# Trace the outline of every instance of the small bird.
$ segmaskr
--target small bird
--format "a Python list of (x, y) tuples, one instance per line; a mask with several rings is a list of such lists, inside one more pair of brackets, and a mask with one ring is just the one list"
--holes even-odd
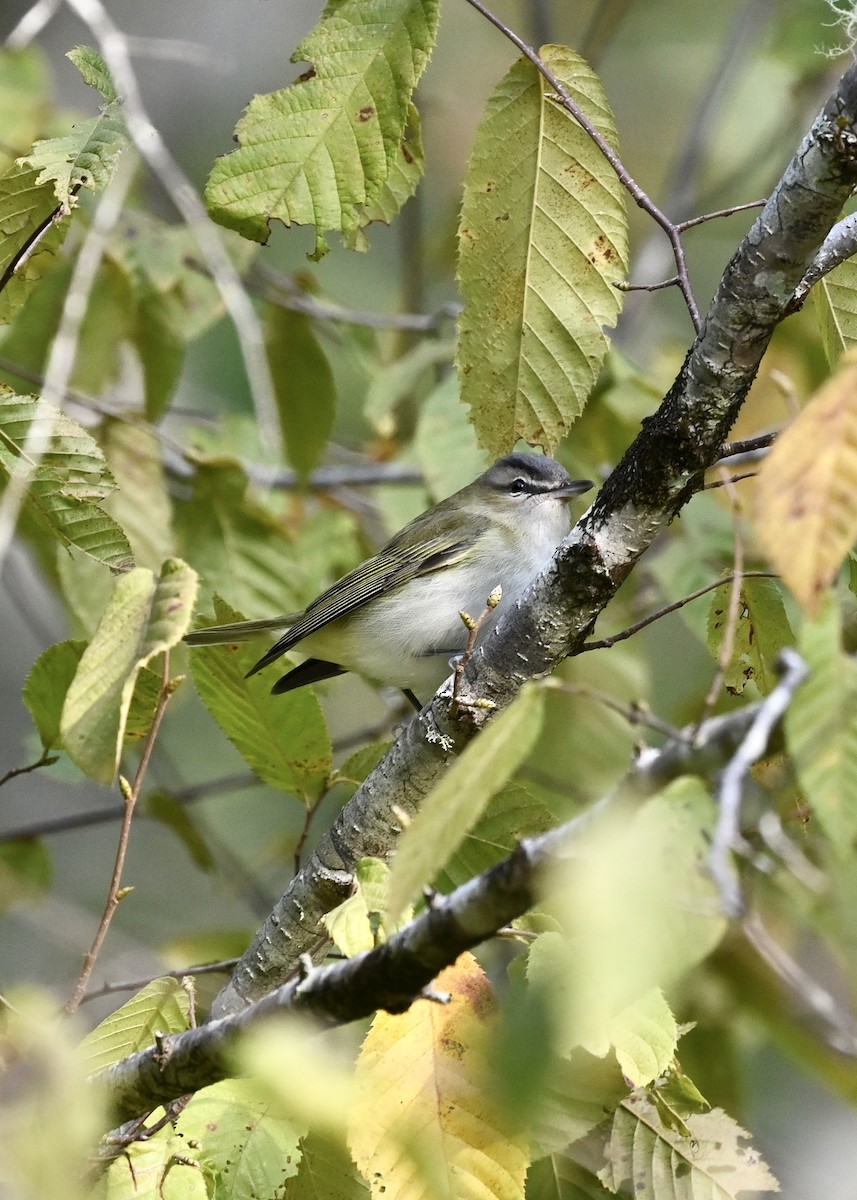
[[(502, 609), (510, 607), (549, 560), (572, 526), (568, 501), (593, 487), (590, 480), (572, 480), (563, 466), (548, 456), (516, 452), (498, 460), (473, 482), (415, 518), (375, 554), (331, 586), (300, 613), (206, 628), (187, 634), (184, 640), (192, 646), (244, 641), (261, 632), (286, 628), (287, 632), (252, 666), (248, 678), (295, 647), (311, 656), (276, 681), (271, 692), (279, 694), (353, 670), (371, 681), (398, 687), (419, 710), (422, 706), (416, 696), (430, 696), (451, 672), (450, 659), (464, 651), (468, 634), (460, 613), (480, 614), (494, 589), (502, 588)], [(501, 614), (495, 608), (478, 628), (482, 640)]]

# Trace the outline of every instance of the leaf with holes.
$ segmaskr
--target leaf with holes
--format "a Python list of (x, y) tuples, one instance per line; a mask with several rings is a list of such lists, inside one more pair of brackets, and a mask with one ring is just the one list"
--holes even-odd
[[(623, 190), (605, 157), (575, 120), (553, 100), (550, 86), (528, 60), (516, 63), (495, 90), (481, 123), (467, 173), (459, 232), (459, 278), (464, 301), (457, 364), (463, 392), (481, 444), (497, 455), (508, 452), (520, 437), (551, 450), (579, 415), (594, 384), (609, 344), (603, 329), (616, 323), (622, 294), (613, 286), (626, 272), (627, 234)], [(565, 47), (548, 46), (541, 55), (608, 142), (616, 144), (615, 126), (598, 78), (583, 60)]]
[(359, 232), (370, 219), (389, 216), (414, 190), (421, 153), (410, 150), (414, 134), (411, 99), (435, 42), (438, 0), (337, 0), (291, 57), (293, 62), (308, 61), (312, 67), (289, 87), (253, 99), (235, 132), (240, 148), (216, 161), (206, 188), (206, 201), (214, 219), (254, 240), (267, 241), (271, 219), (317, 227), (316, 257), (325, 252), (324, 232), (341, 230), (347, 242), (355, 243)]

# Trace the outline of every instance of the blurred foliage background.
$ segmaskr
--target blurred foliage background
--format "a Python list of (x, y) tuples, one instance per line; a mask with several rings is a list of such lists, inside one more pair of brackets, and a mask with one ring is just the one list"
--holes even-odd
[[(454, 330), (456, 227), (465, 162), (486, 97), (515, 57), (511, 46), (466, 4), (444, 4), (439, 45), (419, 93), (428, 166), (423, 186), (393, 227), (372, 226), (370, 252), (356, 255), (336, 244), (324, 260), (311, 264), (312, 231), (277, 227), (248, 270), (262, 293), (283, 285), (362, 312), (440, 314), (429, 335), (332, 321), (314, 321), (336, 398), (325, 464), (398, 463), (426, 481), (316, 492), (251, 487), (235, 537), (247, 543), (234, 560), (219, 556), (217, 521), (201, 517), (241, 483), (237, 460), (263, 474), (276, 466), (256, 434), (246, 380), (233, 329), (221, 314), (190, 342), (162, 428), (167, 437), (210, 456), (192, 481), (166, 451), (168, 487), (179, 549), (204, 574), (203, 612), (214, 587), (250, 617), (296, 608), (423, 507), (473, 477), (484, 461), (451, 389), (437, 391), (445, 345)], [(824, 0), (726, 0), (707, 6), (676, 0), (497, 0), (499, 15), (534, 44), (561, 42), (583, 54), (600, 74), (617, 120), (622, 157), (636, 179), (675, 221), (759, 199), (776, 179), (840, 69), (826, 53), (842, 39)], [(241, 952), (291, 873), (306, 814), (300, 801), (258, 784), (188, 686), (176, 695), (151, 768), (146, 809), (134, 827), (126, 880), (136, 891), (120, 905), (96, 979), (116, 981)], [(769, 1010), (764, 981), (728, 946), (696, 981), (695, 1008), (712, 1016), (686, 1039), (685, 1066), (706, 1095), (748, 1123), (790, 1197), (821, 1186), (830, 1199), (853, 1195), (855, 1118), (815, 1076), (811, 1051)], [(235, 123), (253, 94), (282, 87), (295, 76), (288, 56), (322, 12), (316, 0), (180, 5), (111, 0), (110, 16), (134, 40), (135, 62), (148, 112), (200, 190), (216, 156), (230, 151)], [(0, 843), (0, 973), (4, 989), (29, 980), (66, 992), (102, 907), (121, 805), (114, 790), (93, 786), (63, 759), (49, 769), (13, 780), (0, 794), (0, 830), (30, 839), (29, 890), (20, 894), (20, 859), (7, 876)], [(628, 294), (607, 369), (589, 408), (557, 455), (578, 475), (604, 478), (672, 380), (694, 333), (677, 293), (667, 290)], [(106, 595), (103, 581), (74, 564), (59, 567), (23, 541), (14, 548), (2, 577), (0, 770), (37, 760), (40, 748), (20, 692), (37, 654), (63, 637), (89, 632)], [(565, 664), (562, 679), (627, 704), (642, 699), (662, 720), (678, 725), (696, 719), (715, 665), (706, 637), (707, 598), (655, 624), (627, 643)], [(521, 780), (559, 820), (598, 796), (626, 770), (638, 738), (657, 739), (584, 694), (550, 693), (546, 728)], [(715, 579), (733, 560), (729, 501), (710, 491), (700, 496), (632, 578), (597, 628), (603, 636)], [(780, 328), (735, 436), (747, 436), (780, 423), (826, 372), (815, 320), (807, 312)], [(110, 344), (94, 317), (72, 380), (75, 387), (119, 407), (140, 404), (140, 370), (125, 346)], [(395, 718), (395, 703), (349, 677), (320, 689), (340, 761), (367, 732), (376, 741)], [(37, 40), (54, 105), (44, 115), (53, 129), (67, 110), (93, 112), (93, 97), (63, 54), (91, 35), (62, 8)], [(754, 213), (744, 211), (687, 232), (691, 277), (703, 308)], [(0, 340), (0, 379), (27, 390), (11, 362), (38, 376), (60, 295), (40, 299)], [(640, 211), (631, 212), (631, 280), (654, 283), (673, 272), (666, 239)], [(92, 300), (113, 314), (114, 334), (125, 320), (120, 273), (107, 270)], [(167, 222), (176, 218), (159, 184), (140, 174), (137, 199)], [(309, 829), (309, 845), (343, 799), (342, 787), (328, 795)], [(30, 5), (7, 0), (0, 15), (0, 36), (5, 37)], [(738, 1012), (732, 988), (739, 976), (756, 997)], [(305, 420), (323, 422), (321, 398), (307, 394)], [(110, 996), (85, 1008), (94, 1020), (116, 1002)], [(157, 542), (156, 515), (149, 510), (140, 523)], [(853, 1067), (835, 1082), (853, 1096)], [(0, 133), (0, 154), (24, 152)], [(395, 368), (407, 354), (415, 369)]]

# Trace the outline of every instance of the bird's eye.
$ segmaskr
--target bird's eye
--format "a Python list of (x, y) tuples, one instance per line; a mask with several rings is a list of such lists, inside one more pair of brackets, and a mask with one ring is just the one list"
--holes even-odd
[(509, 490), (512, 494), (519, 495), (524, 493), (527, 489), (527, 483), (525, 479), (521, 477), (513, 479), (509, 485)]

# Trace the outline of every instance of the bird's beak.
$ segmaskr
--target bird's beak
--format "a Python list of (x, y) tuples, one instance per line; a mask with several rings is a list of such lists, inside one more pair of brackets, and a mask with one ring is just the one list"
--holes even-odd
[(574, 480), (550, 493), (551, 497), (572, 498), (588, 491), (595, 486), (592, 480)]

